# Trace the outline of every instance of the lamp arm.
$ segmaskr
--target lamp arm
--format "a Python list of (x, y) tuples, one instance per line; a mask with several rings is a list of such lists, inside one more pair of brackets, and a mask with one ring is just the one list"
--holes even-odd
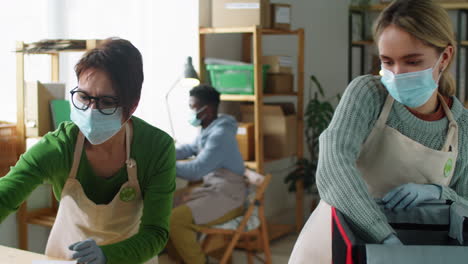
[(175, 133), (173, 125), (173, 122), (170, 110), (169, 101), (169, 96), (170, 94), (181, 80), (181, 77), (179, 77), (173, 84), (170, 89), (169, 89), (165, 95), (165, 102), (170, 125), (171, 135), (175, 142)]

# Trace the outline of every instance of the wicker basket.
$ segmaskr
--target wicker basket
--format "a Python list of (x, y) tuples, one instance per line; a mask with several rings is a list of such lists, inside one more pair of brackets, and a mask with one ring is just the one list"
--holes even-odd
[(0, 177), (4, 176), (9, 171), (10, 167), (16, 163), (17, 159), (17, 153), (16, 149), (17, 147), (16, 128), (16, 124), (9, 123), (0, 121)]

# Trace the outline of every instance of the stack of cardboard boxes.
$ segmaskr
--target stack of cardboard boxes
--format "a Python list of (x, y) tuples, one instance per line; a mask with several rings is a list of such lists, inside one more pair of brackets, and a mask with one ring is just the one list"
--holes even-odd
[[(268, 29), (291, 30), (291, 6), (287, 4), (270, 4), (268, 0), (200, 0), (200, 27), (246, 27), (257, 26)], [(296, 155), (297, 119), (293, 103), (264, 105), (262, 110), (265, 159), (278, 159)], [(294, 79), (292, 72), (292, 58), (288, 56), (262, 56), (263, 64), (270, 65), (264, 90), (264, 94), (278, 94), (287, 95), (293, 93)], [(240, 150), (244, 160), (255, 160), (254, 115), (254, 108), (252, 104), (242, 104), (240, 108), (239, 125), (237, 136)]]
[[(267, 160), (279, 159), (295, 155), (297, 146), (296, 140), (297, 136), (297, 117), (295, 113), (294, 105), (291, 103), (284, 103), (280, 104), (265, 104), (262, 111), (263, 123), (264, 145), (264, 155)], [(241, 153), (246, 161), (255, 159), (254, 152), (254, 146), (255, 142), (254, 137), (254, 109), (252, 104), (247, 104), (245, 105), (241, 105), (241, 122), (238, 131), (238, 140)]]
[(267, 94), (293, 94), (293, 88), (294, 80), (292, 72), (292, 58), (289, 56), (263, 56), (262, 60), (264, 64), (270, 65), (267, 78), (267, 83), (266, 87), (264, 91)]
[(263, 28), (283, 29), (288, 30), (290, 29), (291, 21), (291, 6), (288, 4), (270, 4), (269, 0), (200, 0), (199, 9), (199, 27), (249, 27), (257, 25)]

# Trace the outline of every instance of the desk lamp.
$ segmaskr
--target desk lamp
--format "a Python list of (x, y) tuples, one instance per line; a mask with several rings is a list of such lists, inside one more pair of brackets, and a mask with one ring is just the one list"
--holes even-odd
[(192, 62), (192, 58), (189, 56), (184, 67), (184, 71), (183, 76), (181, 76), (176, 80), (168, 91), (165, 96), (165, 100), (169, 121), (171, 131), (171, 135), (174, 139), (175, 137), (175, 133), (173, 125), (173, 123), (168, 100), (170, 93), (182, 82), (183, 86), (192, 87), (197, 86), (200, 82), (197, 74), (193, 66)]

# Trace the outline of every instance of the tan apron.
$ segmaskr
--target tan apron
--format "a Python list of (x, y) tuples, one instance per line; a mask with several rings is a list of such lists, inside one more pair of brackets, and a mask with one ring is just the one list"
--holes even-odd
[[(449, 126), (446, 141), (441, 151), (433, 150), (403, 135), (393, 128), (386, 125), (387, 119), (392, 107), (394, 100), (389, 94), (381, 113), (373, 129), (364, 144), (357, 162), (357, 166), (367, 184), (370, 194), (376, 198), (381, 198), (389, 191), (396, 187), (406, 183), (429, 184), (429, 183), (448, 186), (453, 175), (455, 164), (458, 154), (458, 127), (449, 108), (440, 94), (439, 99), (449, 121)], [(296, 243), (288, 264), (316, 263), (332, 264), (331, 221), (331, 206), (322, 200), (309, 218)]]
[[(132, 130), (128, 122), (126, 125), (126, 153), (127, 159), (126, 164), (128, 177), (128, 181), (121, 186), (120, 190), (110, 203), (106, 204), (96, 204), (87, 197), (80, 183), (76, 178), (76, 174), (79, 166), (84, 143), (84, 135), (80, 132), (78, 136), (75, 148), (73, 165), (66, 182), (62, 191), (59, 209), (57, 215), (56, 220), (50, 234), (46, 249), (46, 255), (62, 259), (70, 259), (73, 252), (68, 249), (68, 246), (76, 242), (91, 238), (95, 240), (98, 245), (106, 245), (116, 243), (124, 240), (136, 234), (138, 231), (143, 208), (143, 202), (137, 177), (137, 169), (136, 162), (130, 156), (132, 134)], [(158, 259), (156, 255), (155, 257), (146, 263), (151, 264), (158, 264)]]

